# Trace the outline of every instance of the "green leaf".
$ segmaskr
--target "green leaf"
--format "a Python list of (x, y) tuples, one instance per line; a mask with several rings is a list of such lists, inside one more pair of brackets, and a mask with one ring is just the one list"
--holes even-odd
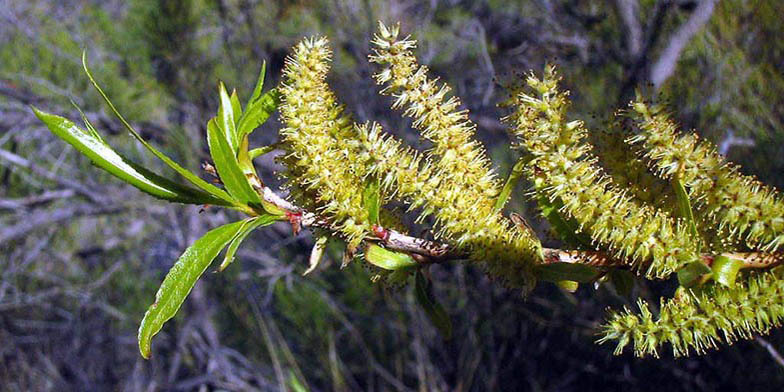
[(738, 273), (744, 264), (742, 260), (734, 259), (724, 256), (717, 256), (714, 260), (712, 266), (712, 276), (715, 281), (727, 287), (733, 287)]
[(241, 104), (240, 104), (236, 89), (233, 89), (230, 98), (231, 105), (233, 113), (235, 117), (235, 123), (237, 119), (238, 120), (237, 116), (241, 116), (242, 112)]
[(95, 165), (144, 192), (158, 198), (170, 201), (191, 204), (204, 204), (227, 205), (231, 204), (206, 193), (174, 182), (156, 174), (124, 157), (116, 152), (98, 136), (97, 132), (91, 124), (87, 123), (89, 131), (85, 131), (79, 128), (72, 122), (65, 118), (43, 112), (36, 108), (32, 107), (35, 114), (54, 134), (72, 146), (78, 151), (88, 157)]
[(594, 281), (599, 275), (602, 272), (596, 268), (583, 264), (558, 262), (558, 263), (545, 264), (536, 266), (536, 272), (538, 277), (543, 280), (553, 282), (557, 282), (567, 280), (582, 283), (588, 283)]
[(243, 171), (240, 167), (238, 163), (237, 157), (223, 134), (222, 135), (215, 117), (209, 121), (207, 129), (209, 149), (220, 179), (233, 198), (242, 203), (254, 207), (259, 207), (261, 204), (261, 200), (258, 194), (252, 187)]
[(531, 158), (521, 158), (513, 167), (498, 197), (494, 206), (494, 211), (497, 212), (502, 210), (522, 175), (525, 165)]
[(678, 209), (678, 215), (685, 220), (688, 226), (690, 234), (698, 246), (697, 253), (700, 252), (701, 239), (697, 230), (692, 208), (689, 197), (681, 180), (680, 179), (680, 175), (676, 175), (672, 178), (671, 183), (676, 197), (676, 201)]
[(561, 240), (569, 244), (582, 247), (586, 249), (592, 249), (591, 242), (589, 237), (579, 231), (579, 225), (576, 220), (564, 217), (559, 210), (563, 207), (563, 203), (559, 197), (551, 201), (544, 195), (540, 193), (537, 202), (542, 214), (550, 224), (552, 228)]
[(628, 270), (616, 269), (612, 269), (609, 274), (609, 277), (617, 293), (622, 296), (627, 297), (630, 295), (634, 284), (634, 277), (632, 273)]
[(381, 206), (380, 185), (377, 177), (370, 177), (366, 182), (363, 194), (362, 202), (364, 207), (368, 213), (368, 220), (371, 225), (379, 225), (379, 213)]
[(240, 119), (238, 123), (238, 133), (241, 137), (250, 133), (256, 128), (267, 120), (276, 109), (280, 102), (280, 95), (277, 90), (273, 88), (262, 96), (262, 91), (266, 70), (266, 62), (263, 62), (257, 83), (251, 96), (248, 101), (245, 111)]
[(369, 244), (364, 254), (366, 260), (371, 264), (383, 269), (390, 270), (395, 270), (412, 267), (416, 266), (418, 264), (411, 256), (404, 253), (390, 251), (376, 244)]
[(235, 255), (240, 245), (251, 232), (260, 227), (264, 227), (272, 224), (278, 220), (278, 216), (269, 215), (265, 214), (260, 216), (244, 220), (244, 224), (228, 246), (222, 262), (219, 267), (219, 271), (225, 270), (234, 260)]
[(125, 119), (119, 112), (98, 84), (89, 70), (86, 57), (86, 52), (83, 51), (82, 60), (84, 70), (92, 84), (110, 108), (114, 115), (120, 120), (123, 125), (132, 135), (136, 139), (149, 151), (195, 186), (206, 192), (231, 204), (242, 210), (242, 206), (237, 205), (228, 193), (202, 179), (195, 174), (184, 168), (156, 149), (145, 140), (141, 136)]
[(263, 87), (266, 71), (266, 61), (263, 60), (258, 79), (253, 92), (246, 105), (246, 109), (252, 106), (259, 98), (261, 94)]
[(258, 157), (266, 154), (273, 151), (279, 147), (276, 145), (268, 145), (270, 146), (266, 146), (250, 150), (248, 154), (250, 159), (252, 160)]
[(418, 303), (423, 309), (433, 325), (438, 329), (444, 339), (449, 340), (452, 335), (452, 326), (450, 317), (441, 304), (436, 301), (432, 294), (427, 281), (421, 271), (417, 271), (415, 281), (415, 297)]
[(262, 124), (275, 112), (281, 101), (280, 94), (277, 89), (271, 89), (262, 96), (248, 106), (240, 119), (238, 127), (238, 133), (240, 137), (251, 133)]
[(149, 308), (145, 314), (140, 326), (138, 334), (138, 342), (141, 355), (146, 359), (150, 357), (152, 337), (160, 331), (164, 323), (174, 316), (199, 278), (219, 253), (244, 225), (245, 221), (239, 221), (216, 228), (210, 231), (187, 248), (167, 274), (156, 294), (155, 302)]
[(677, 275), (679, 283), (682, 287), (688, 288), (693, 287), (701, 283), (704, 276), (711, 273), (711, 268), (699, 261), (695, 261), (687, 264), (679, 270), (678, 269)]
[(236, 124), (235, 121), (235, 115), (232, 104), (231, 99), (226, 90), (225, 86), (222, 82), (219, 83), (220, 107), (218, 111), (217, 124), (235, 157), (238, 151), (240, 138), (238, 137)]

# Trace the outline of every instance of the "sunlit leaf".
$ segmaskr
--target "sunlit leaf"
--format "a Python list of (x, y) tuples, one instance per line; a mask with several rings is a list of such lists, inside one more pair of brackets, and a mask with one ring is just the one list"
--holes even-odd
[(210, 231), (187, 248), (167, 274), (156, 294), (155, 302), (149, 307), (140, 325), (138, 336), (138, 342), (141, 355), (145, 358), (150, 358), (152, 337), (160, 331), (164, 323), (174, 316), (199, 278), (224, 247), (233, 239), (244, 224), (243, 220), (219, 227)]
[(170, 201), (191, 204), (201, 204), (232, 205), (225, 201), (203, 192), (177, 183), (158, 175), (120, 155), (101, 139), (92, 125), (88, 125), (89, 131), (84, 131), (65, 118), (43, 112), (34, 107), (33, 111), (38, 118), (47, 125), (51, 132), (71, 145), (77, 150), (89, 158), (95, 165), (144, 192), (158, 198)]
[(90, 81), (114, 114), (131, 134), (136, 139), (149, 151), (158, 158), (195, 186), (208, 193), (214, 196), (241, 208), (241, 206), (237, 205), (228, 193), (202, 179), (195, 174), (184, 168), (159, 151), (142, 138), (140, 134), (131, 126), (119, 112), (96, 81), (88, 68), (86, 56), (86, 52), (83, 52), (82, 61), (84, 70)]
[(409, 255), (404, 253), (396, 252), (388, 250), (376, 244), (370, 244), (365, 251), (365, 259), (371, 264), (383, 269), (390, 270), (395, 270), (417, 266), (417, 262)]
[(711, 269), (712, 271), (712, 276), (715, 281), (725, 286), (730, 287), (734, 286), (737, 275), (739, 271), (744, 265), (743, 261), (737, 259), (733, 259), (725, 256), (719, 256), (714, 259)]
[(280, 94), (277, 89), (271, 89), (260, 97), (256, 102), (247, 107), (242, 117), (239, 122), (238, 129), (239, 135), (247, 135), (264, 123), (274, 113), (281, 101)]
[(236, 157), (239, 147), (239, 142), (240, 140), (237, 133), (237, 129), (235, 121), (235, 115), (230, 96), (228, 94), (226, 90), (225, 85), (221, 82), (219, 86), (220, 106), (218, 111), (217, 122), (216, 124), (220, 129), (232, 152)]
[(379, 213), (381, 206), (380, 187), (378, 179), (376, 177), (372, 177), (366, 182), (362, 200), (364, 206), (368, 213), (368, 219), (370, 224), (379, 224)]
[(279, 218), (275, 216), (266, 214), (257, 217), (246, 219), (244, 224), (237, 233), (228, 246), (222, 262), (219, 267), (219, 271), (225, 270), (234, 260), (236, 252), (241, 244), (251, 232), (258, 228), (270, 225), (279, 220)]
[(225, 137), (226, 136), (222, 134), (215, 117), (209, 121), (207, 129), (209, 149), (220, 179), (233, 198), (242, 203), (255, 207), (259, 207), (262, 203), (260, 197), (250, 184), (247, 177), (239, 166), (237, 158)]

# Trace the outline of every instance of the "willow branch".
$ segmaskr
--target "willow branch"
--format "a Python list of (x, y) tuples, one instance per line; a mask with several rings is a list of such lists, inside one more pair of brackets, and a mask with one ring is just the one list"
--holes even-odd
[[(394, 230), (376, 226), (374, 232), (376, 236), (373, 240), (381, 242), (387, 249), (422, 256), (418, 260), (423, 263), (441, 263), (467, 257), (464, 252), (448, 244), (411, 236)], [(567, 250), (552, 248), (543, 248), (543, 259), (542, 264), (562, 263), (583, 264), (595, 267), (623, 267), (627, 265), (621, 260), (614, 259), (602, 251), (592, 250)], [(261, 194), (265, 201), (269, 202), (286, 211), (290, 218), (297, 218), (297, 224), (303, 228), (321, 228), (329, 230), (333, 229), (331, 223), (314, 213), (308, 211), (290, 202), (277, 194), (265, 185)], [(744, 263), (744, 268), (770, 268), (784, 263), (784, 253), (744, 252), (726, 252), (719, 255), (730, 258), (740, 260)], [(704, 254), (700, 257), (705, 264), (711, 265), (717, 255)]]

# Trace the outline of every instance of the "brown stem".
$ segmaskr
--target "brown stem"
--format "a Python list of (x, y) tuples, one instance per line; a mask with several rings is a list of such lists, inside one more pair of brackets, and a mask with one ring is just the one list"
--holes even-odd
[[(452, 260), (465, 258), (465, 253), (445, 243), (415, 237), (390, 229), (374, 226), (373, 230), (379, 242), (383, 243), (387, 249), (423, 256), (422, 263), (440, 263)], [(544, 256), (542, 264), (563, 263), (577, 263), (597, 267), (622, 267), (628, 265), (611, 257), (606, 252), (591, 250), (566, 250), (550, 248), (544, 248), (542, 252)], [(289, 202), (275, 193), (269, 188), (264, 185), (262, 194), (264, 199), (284, 210), (301, 216), (301, 228), (314, 227), (333, 229), (330, 222)], [(784, 263), (784, 253), (744, 252), (726, 252), (719, 255), (739, 260), (744, 261), (744, 268), (770, 268)], [(716, 255), (704, 254), (701, 258), (708, 266), (712, 263)]]

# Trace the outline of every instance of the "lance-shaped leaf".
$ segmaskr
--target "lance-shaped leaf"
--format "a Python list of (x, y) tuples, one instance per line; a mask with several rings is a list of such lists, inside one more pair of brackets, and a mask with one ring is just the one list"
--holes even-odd
[(239, 221), (216, 228), (210, 231), (187, 248), (167, 274), (156, 295), (155, 301), (148, 309), (141, 323), (138, 334), (138, 342), (141, 355), (145, 358), (149, 358), (151, 350), (151, 338), (161, 330), (163, 324), (174, 316), (199, 278), (224, 247), (235, 237), (244, 224), (244, 221)]
[[(240, 140), (237, 133), (237, 129), (235, 121), (235, 114), (232, 100), (226, 90), (225, 85), (221, 82), (219, 85), (220, 106), (218, 111), (217, 120), (217, 124), (222, 133), (224, 138), (227, 142), (235, 156), (238, 152)], [(238, 112), (236, 116), (240, 116)], [(237, 105), (239, 102), (237, 99)]]
[(226, 251), (223, 261), (219, 267), (219, 271), (223, 271), (229, 264), (233, 262), (236, 253), (240, 245), (251, 232), (258, 228), (270, 225), (279, 220), (279, 217), (265, 214), (260, 216), (248, 219), (244, 221), (245, 223), (237, 233), (235, 237), (231, 241)]
[(450, 317), (441, 304), (437, 302), (428, 286), (428, 282), (421, 272), (417, 270), (415, 281), (415, 296), (417, 301), (433, 324), (439, 331), (444, 339), (449, 340), (452, 335), (452, 326)]
[(531, 158), (526, 157), (520, 159), (513, 167), (498, 197), (494, 206), (494, 210), (497, 212), (502, 210), (506, 204), (512, 192), (522, 176), (525, 165)]
[(280, 95), (276, 89), (272, 89), (262, 95), (262, 91), (266, 68), (265, 61), (262, 66), (257, 84), (238, 122), (238, 134), (240, 138), (251, 133), (256, 128), (267, 120), (276, 109), (280, 102)]
[(379, 216), (381, 205), (380, 185), (378, 180), (376, 177), (372, 177), (366, 182), (362, 200), (364, 208), (368, 211), (368, 220), (370, 224), (379, 224)]
[(158, 158), (195, 186), (208, 193), (223, 200), (233, 204), (237, 207), (241, 208), (241, 206), (237, 205), (228, 193), (202, 179), (195, 174), (184, 168), (159, 151), (142, 138), (140, 134), (131, 126), (119, 112), (99, 85), (89, 70), (86, 57), (86, 52), (83, 52), (82, 59), (83, 68), (90, 81), (114, 114), (132, 135), (136, 139), (149, 151)]
[(120, 155), (101, 139), (96, 130), (88, 123), (89, 132), (84, 131), (69, 120), (59, 116), (43, 112), (33, 106), (34, 113), (53, 133), (90, 159), (95, 165), (144, 192), (158, 198), (170, 201), (191, 204), (210, 204), (231, 206), (230, 203), (203, 192), (177, 183), (158, 175)]
[(701, 242), (696, 226), (695, 220), (691, 204), (689, 198), (679, 174), (678, 174), (673, 177), (671, 182), (676, 196), (676, 200), (679, 216), (685, 221), (688, 226), (689, 232), (693, 239), (698, 246), (697, 253), (699, 253), (699, 246)]
[(253, 207), (257, 207), (261, 205), (261, 200), (258, 194), (251, 186), (245, 174), (239, 165), (237, 157), (234, 151), (229, 144), (225, 136), (221, 131), (215, 117), (209, 121), (207, 129), (209, 149), (217, 171), (221, 180), (233, 198), (242, 203)]

